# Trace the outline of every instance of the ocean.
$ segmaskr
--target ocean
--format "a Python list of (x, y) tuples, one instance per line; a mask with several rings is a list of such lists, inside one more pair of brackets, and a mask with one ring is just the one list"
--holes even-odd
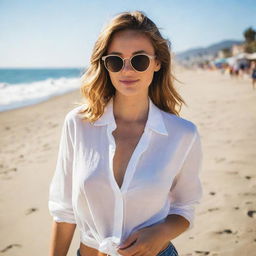
[(9, 69), (0, 68), (0, 112), (35, 104), (41, 102), (58, 95), (64, 94), (71, 91), (78, 89), (80, 86), (80, 79), (86, 68), (36, 68), (32, 69), (18, 68)]

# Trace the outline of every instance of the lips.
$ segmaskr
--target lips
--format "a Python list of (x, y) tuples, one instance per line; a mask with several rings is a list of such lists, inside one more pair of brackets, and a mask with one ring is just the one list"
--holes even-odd
[(136, 80), (119, 80), (121, 83), (129, 85), (130, 84), (132, 84), (140, 80), (138, 79)]

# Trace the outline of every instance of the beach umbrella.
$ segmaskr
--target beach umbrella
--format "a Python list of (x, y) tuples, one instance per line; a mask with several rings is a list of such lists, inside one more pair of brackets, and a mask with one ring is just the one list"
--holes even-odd
[(244, 53), (239, 53), (237, 56), (236, 54), (236, 58), (239, 60), (243, 59), (247, 59), (249, 55), (250, 54), (246, 53), (242, 52)]
[(226, 63), (226, 61), (227, 63), (226, 58), (221, 58), (216, 60), (215, 59), (214, 64), (219, 64)]
[(237, 62), (237, 58), (234, 56), (232, 57), (230, 57), (226, 59), (227, 63), (231, 66), (232, 66)]
[(256, 60), (256, 52), (255, 52), (251, 54), (248, 54), (247, 59), (250, 60)]

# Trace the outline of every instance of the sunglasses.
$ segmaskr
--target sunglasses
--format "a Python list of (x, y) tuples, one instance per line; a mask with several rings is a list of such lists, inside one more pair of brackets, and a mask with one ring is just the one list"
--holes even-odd
[(146, 54), (137, 54), (129, 58), (123, 58), (119, 56), (115, 55), (110, 55), (104, 56), (101, 58), (104, 62), (104, 65), (108, 71), (113, 72), (117, 72), (121, 71), (124, 67), (125, 63), (125, 60), (128, 59), (133, 69), (138, 72), (143, 72), (147, 70), (150, 64), (150, 60), (155, 58), (157, 56), (154, 56)]

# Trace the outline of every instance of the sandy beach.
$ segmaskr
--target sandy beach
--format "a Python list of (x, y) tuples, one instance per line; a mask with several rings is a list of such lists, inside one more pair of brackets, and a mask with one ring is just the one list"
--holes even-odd
[[(197, 206), (196, 211), (195, 225), (193, 229), (184, 233), (172, 241), (181, 256), (254, 256), (256, 249), (256, 151), (256, 90), (253, 91), (249, 79), (232, 80), (229, 76), (221, 74), (217, 71), (190, 71), (179, 69), (176, 74), (177, 78), (184, 83), (177, 83), (180, 93), (189, 106), (182, 108), (181, 116), (194, 122), (198, 127), (202, 140), (204, 158), (201, 179), (203, 184), (204, 194), (201, 204)], [(0, 113), (0, 130), (1, 134), (0, 147), (1, 158), (0, 163), (0, 255), (7, 256), (48, 256), (50, 234), (52, 219), (48, 211), (48, 189), (55, 167), (61, 128), (65, 115), (80, 99), (79, 90), (68, 94), (56, 97), (40, 104)], [(79, 245), (79, 235), (77, 229), (67, 256), (75, 256)]]

